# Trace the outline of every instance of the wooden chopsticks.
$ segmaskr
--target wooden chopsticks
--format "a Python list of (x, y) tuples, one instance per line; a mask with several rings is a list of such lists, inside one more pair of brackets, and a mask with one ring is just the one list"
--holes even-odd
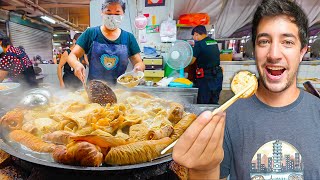
[[(217, 114), (218, 112), (222, 112), (226, 110), (229, 107), (237, 100), (242, 97), (240, 96), (242, 95), (251, 88), (254, 84), (255, 83), (252, 83), (245, 88), (230, 99), (218, 108), (213, 111), (212, 114), (213, 116)], [(160, 154), (164, 154), (170, 149), (177, 143), (178, 139), (172, 143), (160, 152), (162, 153)]]

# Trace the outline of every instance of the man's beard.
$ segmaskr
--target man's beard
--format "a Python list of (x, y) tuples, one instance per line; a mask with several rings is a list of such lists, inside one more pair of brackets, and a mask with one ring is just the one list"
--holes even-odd
[[(275, 93), (279, 93), (283, 92), (289, 88), (294, 82), (294, 78), (298, 77), (297, 76), (297, 69), (291, 77), (289, 73), (287, 79), (287, 82), (284, 88), (283, 88), (279, 90), (275, 91), (268, 87), (267, 83), (266, 82), (267, 77), (266, 76), (268, 75), (264, 74), (264, 76), (259, 78), (260, 82), (262, 82), (262, 84), (265, 88), (266, 89), (271, 92)], [(261, 72), (258, 73), (261, 74)]]

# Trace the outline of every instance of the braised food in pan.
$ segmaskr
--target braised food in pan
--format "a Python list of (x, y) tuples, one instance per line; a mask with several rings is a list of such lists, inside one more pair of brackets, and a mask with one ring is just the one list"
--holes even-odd
[(117, 102), (112, 104), (109, 103), (104, 106), (97, 103), (90, 103), (88, 96), (85, 92), (70, 93), (64, 97), (55, 97), (49, 106), (42, 107), (38, 107), (31, 109), (15, 109), (6, 113), (1, 119), (1, 126), (8, 131), (8, 140), (27, 148), (32, 152), (47, 153), (52, 156), (55, 162), (72, 165), (87, 166), (118, 165), (127, 165), (147, 162), (159, 157), (162, 150), (180, 136), (195, 119), (196, 115), (185, 111), (183, 105), (153, 96), (149, 94), (141, 92), (129, 92), (117, 90), (114, 91), (117, 98)]

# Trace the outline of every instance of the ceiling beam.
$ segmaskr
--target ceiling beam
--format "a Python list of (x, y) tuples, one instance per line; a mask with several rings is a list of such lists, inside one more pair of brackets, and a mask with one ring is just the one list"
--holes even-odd
[(85, 11), (87, 12), (83, 14), (83, 12), (80, 16), (74, 15), (74, 17), (72, 12), (72, 15), (73, 19), (75, 19), (74, 23), (69, 21), (70, 19), (70, 15), (68, 10), (68, 13), (63, 13), (68, 15), (68, 17), (64, 18), (60, 17), (62, 16), (54, 15), (57, 14), (51, 11), (51, 10), (55, 8), (56, 9), (68, 9), (68, 7), (76, 8), (80, 9), (89, 8), (89, 2), (88, 5), (84, 4), (71, 4), (73, 3), (66, 4), (68, 3), (62, 4), (50, 4), (46, 3), (42, 4), (38, 4), (38, 0), (0, 0), (1, 1), (5, 2), (9, 5), (4, 6), (0, 6), (1, 9), (10, 10), (23, 10), (29, 13), (27, 16), (34, 17), (34, 16), (47, 15), (52, 17), (57, 21), (58, 21), (56, 25), (51, 25), (54, 26), (59, 25), (65, 27), (69, 29), (82, 30), (84, 26), (79, 26), (76, 24), (84, 24), (82, 20), (86, 17), (82, 15), (84, 15), (88, 13), (87, 17), (88, 15), (89, 17), (89, 11)]
[(87, 8), (91, 5), (87, 4), (69, 4), (71, 3), (67, 4), (67, 3), (65, 4), (39, 4), (40, 7), (41, 5), (41, 7), (46, 9), (53, 8)]
[(1, 9), (7, 10), (11, 11), (9, 10), (17, 10), (17, 7), (15, 6), (0, 6)]

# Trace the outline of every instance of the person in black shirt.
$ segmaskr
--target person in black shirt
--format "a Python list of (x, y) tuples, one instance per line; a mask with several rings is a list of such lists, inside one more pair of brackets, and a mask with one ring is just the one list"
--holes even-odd
[(197, 25), (192, 31), (192, 35), (194, 40), (195, 40), (195, 44), (193, 48), (193, 58), (191, 64), (196, 63), (197, 68), (196, 69), (196, 75), (195, 84), (198, 89), (198, 93), (197, 104), (218, 104), (220, 93), (222, 89), (223, 74), (220, 65), (220, 54), (217, 42), (213, 39), (207, 36), (207, 32), (205, 26), (201, 25)]
[[(75, 45), (77, 40), (81, 34), (82, 33), (76, 33), (74, 36), (72, 46), (63, 53), (61, 57), (60, 62), (57, 69), (57, 72), (60, 83), (60, 87), (62, 88), (75, 89), (82, 87), (82, 82), (74, 75), (74, 71), (67, 62), (67, 60), (68, 56)], [(83, 55), (79, 60), (84, 66), (88, 65), (88, 61), (86, 55)], [(64, 73), (62, 78), (62, 67)]]

